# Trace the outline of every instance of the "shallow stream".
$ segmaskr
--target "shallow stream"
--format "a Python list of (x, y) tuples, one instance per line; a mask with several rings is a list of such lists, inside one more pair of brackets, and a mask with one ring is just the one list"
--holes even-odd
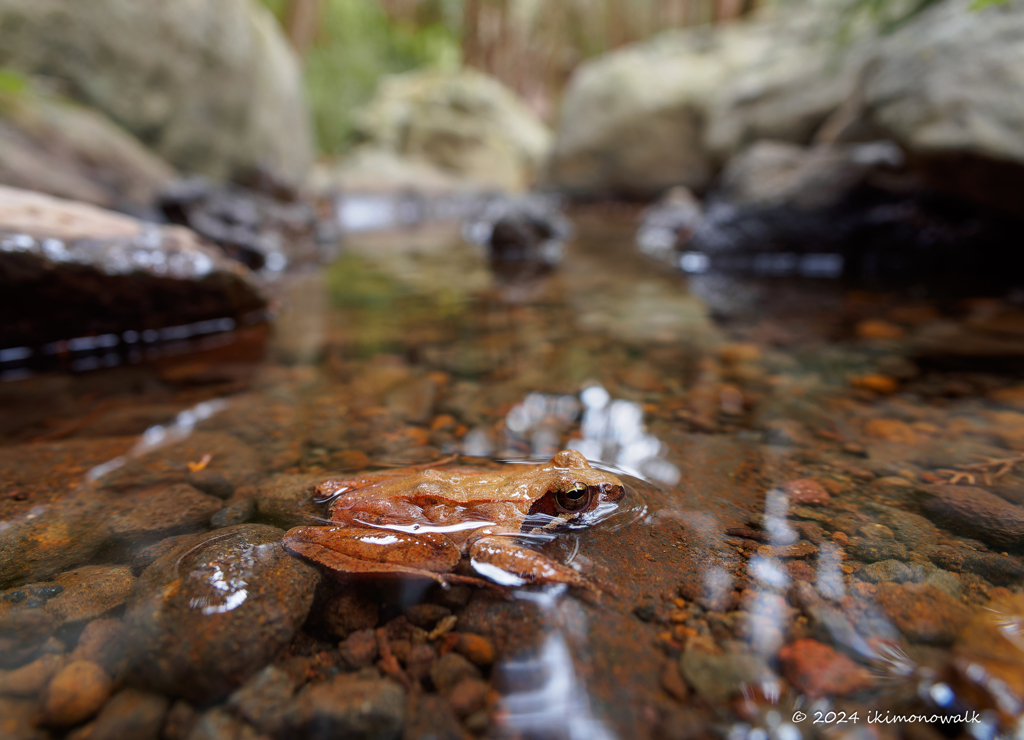
[[(936, 300), (923, 293), (865, 294), (828, 280), (741, 280), (707, 274), (687, 279), (635, 249), (633, 218), (592, 210), (575, 214), (579, 232), (556, 271), (524, 282), (495, 278), (481, 252), (447, 225), (351, 236), (333, 266), (278, 277), (274, 320), (138, 364), (75, 374), (39, 373), (0, 384), (0, 737), (338, 737), (765, 738), (1020, 736), (1024, 699), (1024, 407), (1024, 309), (1002, 299)], [(458, 455), (457, 464), (501, 466), (498, 460), (544, 459), (569, 446), (619, 473), (629, 489), (616, 516), (535, 545), (601, 586), (599, 594), (558, 586), (493, 589), (337, 577), (281, 548), (283, 531), (328, 517), (312, 488), (330, 476), (419, 464)]]

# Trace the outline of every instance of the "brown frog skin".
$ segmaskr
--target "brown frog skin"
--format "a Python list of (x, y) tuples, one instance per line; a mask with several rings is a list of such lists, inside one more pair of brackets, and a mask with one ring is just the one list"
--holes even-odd
[(476, 572), (501, 585), (562, 584), (598, 590), (577, 571), (509, 540), (525, 531), (523, 526), (542, 521), (544, 530), (575, 522), (584, 522), (597, 509), (619, 501), (625, 493), (622, 482), (612, 474), (592, 468), (580, 452), (564, 449), (543, 465), (510, 466), (499, 472), (481, 472), (472, 468), (399, 470), (325, 481), (315, 489), (319, 500), (331, 499), (331, 526), (299, 526), (286, 532), (283, 543), (290, 551), (340, 574), (372, 574), (427, 578), (443, 583), (493, 584), (480, 578), (452, 573), (466, 554)]

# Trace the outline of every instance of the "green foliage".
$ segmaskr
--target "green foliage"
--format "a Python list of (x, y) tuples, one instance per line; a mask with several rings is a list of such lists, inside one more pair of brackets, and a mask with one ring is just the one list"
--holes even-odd
[(8, 69), (0, 68), (0, 94), (9, 97), (13, 97), (21, 94), (27, 90), (28, 86), (28, 82), (24, 76), (18, 73)]
[[(369, 100), (380, 78), (385, 75), (407, 71), (424, 65), (455, 66), (459, 62), (460, 48), (457, 32), (452, 26), (450, 13), (439, 13), (423, 25), (398, 23), (390, 20), (375, 0), (322, 0), (317, 37), (304, 59), (306, 85), (319, 147), (324, 153), (338, 153), (352, 144), (356, 134), (352, 113)], [(287, 0), (261, 0), (281, 20), (286, 12)]]
[(972, 11), (979, 11), (991, 6), (1002, 6), (1008, 4), (1009, 0), (973, 0), (973, 1), (970, 7)]

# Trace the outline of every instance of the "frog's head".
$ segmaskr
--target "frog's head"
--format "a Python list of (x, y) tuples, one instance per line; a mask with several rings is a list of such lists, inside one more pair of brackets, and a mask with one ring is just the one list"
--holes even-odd
[(568, 523), (589, 523), (615, 508), (615, 504), (624, 496), (625, 490), (622, 481), (612, 474), (593, 468), (580, 452), (573, 450), (563, 450), (555, 455), (548, 464), (543, 467), (548, 483), (546, 492), (533, 502), (528, 515), (546, 515)]

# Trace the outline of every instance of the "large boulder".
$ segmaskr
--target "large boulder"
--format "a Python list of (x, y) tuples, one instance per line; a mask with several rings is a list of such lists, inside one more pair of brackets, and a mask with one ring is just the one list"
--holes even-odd
[(1014, 2), (973, 11), (970, 0), (942, 0), (905, 19), (889, 34), (880, 34), (878, 25), (850, 21), (850, 3), (806, 0), (767, 7), (753, 20), (719, 27), (675, 32), (607, 55), (578, 68), (567, 91), (546, 181), (554, 188), (585, 196), (618, 192), (651, 196), (672, 185), (706, 189), (720, 166), (758, 140), (768, 139), (795, 144), (850, 143), (889, 139), (899, 144), (930, 187), (1004, 209), (1024, 211), (1019, 192), (1024, 179), (1024, 6)]
[(716, 162), (703, 145), (706, 114), (725, 81), (760, 55), (772, 41), (758, 25), (733, 25), (714, 32), (704, 29), (670, 32), (651, 41), (608, 54), (576, 69), (564, 96), (554, 147), (543, 178), (545, 186), (578, 196), (623, 195), (649, 197), (675, 184), (702, 189), (714, 175)]
[(185, 330), (183, 325), (215, 321), (219, 327), (226, 320), (236, 322), (265, 307), (266, 301), (247, 270), (225, 256), (218, 248), (204, 245), (194, 233), (179, 226), (158, 226), (85, 204), (0, 186), (0, 313), (6, 318), (0, 327), (0, 347), (37, 346), (50, 341), (99, 335), (89, 346), (108, 348), (115, 353), (126, 346), (123, 331), (136, 335), (169, 327)]
[(255, 167), (272, 172), (283, 181), (298, 185), (312, 157), (311, 128), (303, 94), (300, 68), (273, 16), (253, 0), (222, 0), (213, 3), (194, 0), (93, 0), (85, 4), (74, 0), (0, 0), (0, 65), (61, 80), (75, 97), (107, 114), (180, 169), (223, 179)]
[(531, 186), (550, 146), (550, 133), (540, 120), (508, 89), (495, 79), (474, 70), (467, 69), (457, 72), (423, 70), (390, 77), (381, 83), (373, 99), (359, 114), (358, 123), (361, 134), (371, 145), (412, 159), (424, 161), (452, 174), (489, 186), (511, 191), (522, 191)]
[(35, 89), (27, 81), (9, 73), (0, 74), (0, 183), (109, 207), (143, 207), (151, 204), (174, 177), (173, 169), (144, 147), (137, 139), (99, 112)]

